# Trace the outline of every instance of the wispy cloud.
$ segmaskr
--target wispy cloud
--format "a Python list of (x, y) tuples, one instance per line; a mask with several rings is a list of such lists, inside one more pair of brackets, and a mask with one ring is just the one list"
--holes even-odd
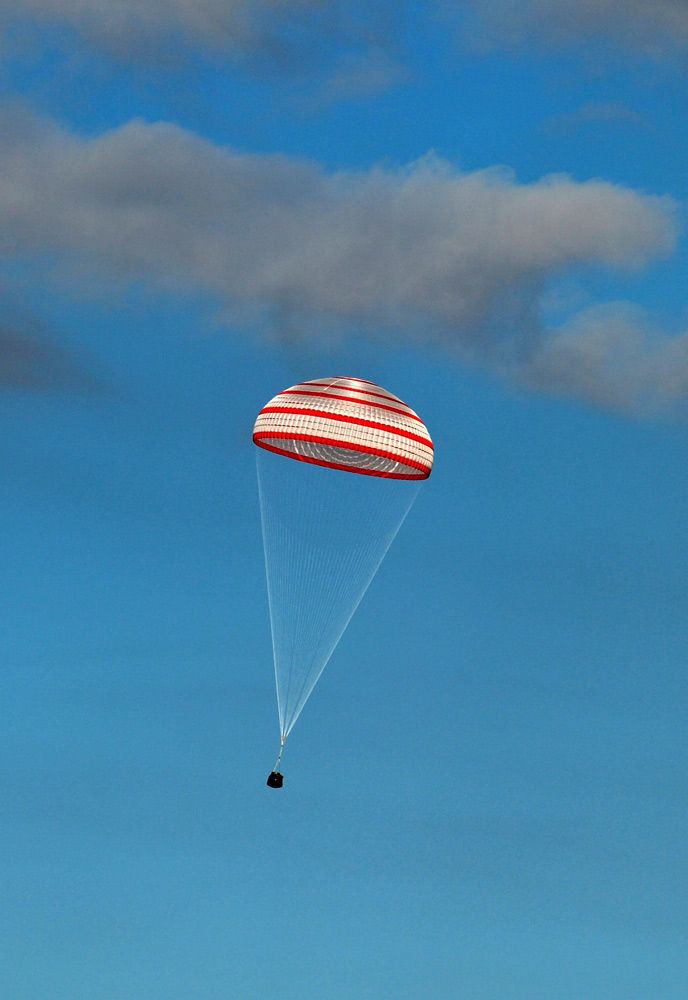
[[(410, 15), (409, 3), (373, 0), (175, 0), (174, 4), (153, 0), (23, 0), (21, 6), (7, 0), (0, 0), (0, 26), (34, 25), (68, 27), (94, 45), (126, 58), (152, 56), (160, 47), (190, 46), (237, 55), (261, 50), (277, 59), (316, 50), (322, 42), (396, 49), (400, 26)], [(518, 4), (510, 0), (437, 0), (426, 9), (428, 18), (438, 9), (454, 21), (481, 47), (531, 44), (536, 41), (557, 45), (610, 41), (643, 53), (659, 56), (688, 49), (688, 8), (684, 0), (522, 0)]]
[(89, 393), (100, 389), (99, 380), (73, 355), (58, 345), (56, 337), (50, 338), (43, 324), (34, 317), (18, 314), (11, 318), (6, 318), (0, 325), (0, 389), (43, 391), (55, 389)]
[(174, 3), (162, 3), (158, 0), (35, 0), (28, 0), (19, 7), (8, 0), (0, 0), (0, 21), (5, 27), (21, 24), (68, 26), (90, 42), (123, 56), (138, 53), (152, 55), (156, 47), (180, 40), (212, 49), (242, 49), (276, 44), (282, 35), (289, 33), (289, 24), (299, 21), (306, 15), (312, 19), (326, 16), (326, 6), (316, 0), (178, 0)]
[(653, 124), (648, 118), (632, 108), (620, 102), (589, 102), (580, 106), (571, 112), (557, 115), (550, 118), (542, 126), (544, 131), (568, 132), (592, 125), (628, 125), (645, 129), (653, 129)]
[(44, 48), (51, 31), (58, 31), (54, 41), (61, 49), (75, 40), (110, 59), (130, 64), (152, 64), (172, 70), (177, 66), (186, 68), (197, 57), (231, 61), (268, 78), (288, 79), (297, 85), (308, 79), (326, 90), (327, 99), (375, 93), (396, 83), (403, 73), (399, 49), (404, 6), (389, 0), (293, 0), (174, 0), (26, 0), (20, 5), (0, 0), (0, 34), (16, 56)]
[(467, 0), (459, 7), (443, 2), (444, 15), (454, 21), (460, 16), (462, 33), (479, 48), (521, 47), (545, 44), (557, 47), (610, 43), (637, 54), (660, 59), (688, 51), (688, 6), (684, 0), (522, 0), (518, 4), (508, 0)]
[(324, 331), (363, 331), (437, 343), (468, 361), (487, 366), (539, 388), (557, 380), (555, 360), (570, 342), (550, 337), (539, 320), (542, 290), (559, 275), (578, 267), (638, 268), (675, 247), (676, 231), (673, 202), (601, 181), (581, 183), (560, 175), (521, 185), (504, 169), (465, 173), (431, 156), (405, 168), (327, 173), (310, 161), (280, 156), (250, 155), (219, 146), (176, 126), (137, 121), (94, 138), (81, 137), (42, 119), (6, 115), (0, 130), (0, 256), (40, 260), (58, 281), (67, 265), (87, 288), (93, 281), (143, 284), (152, 289), (203, 295), (235, 325), (264, 333), (279, 322), (307, 337), (324, 336)]
[(461, 43), (482, 52), (521, 47), (530, 53), (546, 48), (585, 48), (588, 57), (598, 47), (612, 46), (628, 53), (658, 59), (684, 56), (688, 49), (688, 7), (684, 0), (497, 0), (433, 0), (421, 11), (407, 0), (129, 0), (23, 0), (22, 4), (0, 0), (0, 40), (17, 56), (26, 51), (45, 51), (47, 41), (67, 50), (71, 38), (105, 56), (122, 62), (187, 67), (196, 57), (227, 60), (259, 72), (263, 76), (317, 84), (324, 100), (376, 94), (407, 78), (410, 69), (409, 34), (433, 33), (440, 18)]
[(320, 101), (334, 101), (342, 99), (372, 96), (388, 90), (406, 78), (407, 74), (401, 61), (394, 58), (391, 53), (383, 48), (371, 48), (363, 52), (348, 53), (335, 65), (320, 93)]

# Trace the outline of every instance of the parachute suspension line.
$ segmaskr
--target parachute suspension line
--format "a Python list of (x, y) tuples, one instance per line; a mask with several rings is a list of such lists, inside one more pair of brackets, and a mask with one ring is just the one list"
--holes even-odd
[[(275, 612), (273, 596), (273, 589), (270, 585), (270, 570), (268, 540), (275, 532), (276, 512), (274, 505), (269, 505), (266, 500), (265, 491), (261, 470), (260, 453), (256, 452), (256, 462), (262, 532), (264, 544), (264, 559), (266, 572), (269, 613), (273, 651), (274, 670), (277, 671), (277, 652), (275, 628)], [(278, 704), (280, 731), (283, 735), (284, 729), (282, 715), (280, 706)]]
[[(420, 483), (371, 481), (366, 477), (356, 477), (355, 486), (360, 486), (366, 495), (365, 518), (360, 523), (354, 518), (346, 534), (349, 543), (343, 548), (337, 546), (337, 558), (331, 566), (332, 574), (314, 596), (310, 612), (312, 623), (309, 627), (303, 619), (309, 617), (305, 603), (300, 606), (299, 627), (307, 629), (318, 638), (318, 643), (311, 643), (311, 654), (298, 686), (294, 671), (290, 671), (285, 703), (294, 707), (288, 715), (287, 733), (291, 730), (314, 686), (324, 669), (365, 594), (412, 506), (420, 487)], [(316, 518), (326, 524), (336, 525), (342, 513), (340, 500), (332, 493), (325, 496), (324, 503), (310, 507), (308, 521)], [(337, 622), (336, 629), (327, 627), (331, 616), (332, 594), (337, 596), (342, 606), (342, 615)], [(384, 487), (389, 487), (402, 497), (401, 509), (392, 504), (392, 519), (390, 523), (390, 496)], [(313, 568), (317, 571), (319, 561), (315, 552), (302, 569), (307, 579)], [(340, 472), (321, 470), (333, 487), (341, 482)], [(289, 702), (293, 680), (297, 696)], [(312, 495), (312, 491), (303, 497), (304, 507)], [(345, 482), (352, 485), (348, 476)]]
[(280, 728), (283, 741), (288, 735), (412, 505), (420, 483), (349, 474), (296, 461), (259, 449), (256, 454)]
[[(286, 738), (295, 720), (288, 707), (298, 703), (312, 663), (304, 667), (302, 684), (299, 671), (293, 668), (303, 657), (302, 637), (317, 635), (318, 609), (322, 599), (322, 591), (317, 595), (308, 592), (308, 584), (317, 576), (319, 557), (318, 546), (310, 543), (310, 538), (318, 513), (317, 493), (312, 490), (308, 472), (303, 477), (303, 464), (294, 462), (296, 490), (291, 494), (292, 508), (297, 526), (292, 539), (294, 570), (294, 580), (302, 581), (296, 603), (296, 617), (292, 633), (288, 662), (289, 666), (284, 701), (284, 720), (282, 728)], [(286, 580), (286, 586), (293, 586), (293, 581)], [(292, 472), (291, 464), (286, 471)], [(314, 655), (318, 652), (315, 646)]]

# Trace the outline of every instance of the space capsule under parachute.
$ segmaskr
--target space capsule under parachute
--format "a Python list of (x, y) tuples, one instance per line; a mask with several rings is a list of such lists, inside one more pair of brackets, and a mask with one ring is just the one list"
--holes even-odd
[(431, 438), (421, 418), (396, 396), (372, 382), (350, 378), (320, 378), (288, 388), (269, 401), (258, 414), (252, 438), (257, 446), (257, 469), (280, 728), (280, 754), (267, 783), (272, 787), (283, 786), (279, 769), (284, 743), (416, 497), (420, 483), (430, 476), (434, 455)]

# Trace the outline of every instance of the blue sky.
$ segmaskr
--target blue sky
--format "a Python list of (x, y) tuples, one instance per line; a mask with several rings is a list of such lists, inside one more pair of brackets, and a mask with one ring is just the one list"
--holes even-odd
[[(0, 395), (3, 538), (0, 957), (3, 1000), (421, 1000), (684, 1000), (688, 989), (685, 734), (688, 336), (685, 299), (688, 9), (681, 0), (533, 0), (419, 4), (200, 0), (166, 9), (152, 0), (32, 0), (0, 4)], [(251, 426), (260, 407), (286, 385), (331, 374), (369, 378), (400, 396), (423, 417), (435, 441), (436, 467), (290, 737), (282, 793), (264, 787), (279, 743)]]

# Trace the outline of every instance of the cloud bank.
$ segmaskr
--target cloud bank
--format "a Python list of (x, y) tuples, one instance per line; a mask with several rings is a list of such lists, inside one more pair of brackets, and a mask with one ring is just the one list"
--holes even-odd
[[(0, 258), (41, 262), (57, 281), (67, 273), (86, 288), (96, 282), (124, 285), (133, 283), (166, 292), (205, 296), (235, 327), (262, 331), (285, 321), (303, 337), (325, 337), (325, 331), (360, 332), (434, 343), (471, 363), (482, 365), (536, 388), (602, 399), (573, 375), (567, 391), (564, 367), (582, 367), (582, 354), (599, 353), (600, 334), (584, 324), (556, 336), (539, 321), (543, 288), (571, 268), (638, 268), (675, 247), (676, 227), (673, 202), (601, 181), (580, 183), (561, 175), (522, 185), (503, 169), (464, 173), (432, 156), (402, 169), (329, 172), (304, 159), (241, 153), (210, 142), (177, 126), (136, 121), (96, 137), (84, 138), (41, 119), (7, 114), (0, 123)], [(614, 364), (610, 349), (602, 366)]]

